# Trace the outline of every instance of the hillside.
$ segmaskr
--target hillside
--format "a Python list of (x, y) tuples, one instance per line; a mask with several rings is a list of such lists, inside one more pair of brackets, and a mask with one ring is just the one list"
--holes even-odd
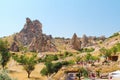
[[(66, 71), (78, 71), (78, 67), (81, 67), (81, 63), (82, 65), (82, 66), (88, 69), (89, 67), (91, 72), (96, 72), (94, 71), (100, 70), (101, 74), (106, 73), (117, 70), (120, 70), (119, 65), (120, 58), (120, 54), (114, 55), (116, 56), (118, 56), (117, 62), (112, 61), (112, 57), (110, 61), (109, 58), (109, 57), (113, 56), (113, 55), (115, 52), (114, 47), (119, 50), (115, 53), (119, 53), (120, 51), (120, 46), (119, 44), (116, 48), (116, 44), (120, 43), (120, 34), (119, 32), (115, 33), (111, 36), (107, 38), (104, 36), (99, 36), (101, 37), (83, 35), (82, 37), (76, 36), (78, 35), (74, 33), (72, 38), (67, 38), (67, 39), (63, 37), (64, 38), (57, 37), (53, 38), (52, 35), (47, 35), (43, 33), (42, 32), (42, 22), (41, 24), (38, 20), (34, 20), (32, 21), (28, 18), (26, 18), (26, 22), (23, 29), (19, 32), (15, 34), (1, 38), (3, 41), (7, 41), (8, 43), (8, 47), (11, 53), (11, 57), (6, 67), (9, 72), (10, 77), (15, 78), (17, 78), (17, 80), (46, 80), (48, 79), (48, 75), (42, 76), (43, 75), (39, 72), (45, 68), (46, 64), (46, 62), (51, 61), (52, 67), (56, 67), (57, 65), (57, 68), (54, 73), (52, 71), (51, 74), (52, 74), (51, 77), (53, 80), (57, 80), (61, 77), (62, 77), (61, 80), (65, 80)], [(36, 59), (38, 59), (37, 63), (35, 66), (35, 70), (31, 73), (31, 77), (30, 79), (26, 77), (27, 75), (26, 71), (24, 70), (24, 66), (18, 62), (14, 60), (13, 56), (15, 55), (22, 56), (20, 55), (25, 55), (30, 56), (34, 54), (37, 55)], [(103, 65), (106, 60), (108, 60), (108, 63), (105, 63), (105, 65)], [(100, 51), (101, 49), (105, 51), (102, 52)], [(113, 67), (114, 64), (114, 69)]]

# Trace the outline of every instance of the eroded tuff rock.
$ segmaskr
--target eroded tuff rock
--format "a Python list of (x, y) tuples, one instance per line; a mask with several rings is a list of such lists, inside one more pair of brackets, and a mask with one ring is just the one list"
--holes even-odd
[(80, 50), (81, 48), (81, 42), (78, 38), (76, 34), (75, 32), (71, 40), (72, 48), (76, 50)]
[(10, 50), (15, 52), (19, 52), (19, 48), (17, 43), (15, 42), (13, 42), (10, 48)]
[(53, 42), (52, 36), (49, 36), (42, 33), (42, 24), (37, 20), (32, 21), (28, 18), (26, 18), (26, 22), (23, 29), (15, 36), (15, 39), (20, 45), (27, 46), (30, 51), (42, 52), (41, 51), (43, 52), (48, 51), (53, 51), (51, 52), (56, 51), (57, 51), (56, 47)]

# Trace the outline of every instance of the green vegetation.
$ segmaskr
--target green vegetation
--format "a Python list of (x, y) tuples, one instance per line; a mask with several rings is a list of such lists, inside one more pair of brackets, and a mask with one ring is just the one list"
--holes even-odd
[(103, 47), (103, 49), (102, 47), (99, 51), (102, 53), (102, 57), (103, 55), (106, 59), (111, 56), (111, 50), (107, 49)]
[(112, 36), (108, 37), (111, 38), (115, 37), (119, 35), (118, 31), (116, 34), (115, 32)]
[(99, 50), (104, 57), (105, 55), (105, 58), (109, 58), (107, 57), (118, 55), (118, 52), (120, 52), (120, 43), (115, 44), (112, 48), (108, 49), (104, 48), (104, 47)]
[(76, 75), (79, 79), (80, 80), (81, 77), (83, 76), (88, 77), (88, 70), (82, 67), (79, 69), (79, 70), (77, 75)]
[(41, 71), (40, 73), (43, 75), (45, 75), (49, 76), (54, 73), (58, 72), (59, 69), (63, 66), (67, 66), (73, 64), (74, 64), (76, 63), (72, 60), (68, 61), (66, 61), (54, 63), (50, 62), (51, 61), (45, 62), (45, 66)]
[(60, 54), (57, 56), (61, 59), (63, 59), (67, 57), (73, 56), (73, 53), (66, 51), (65, 50), (64, 54)]
[(19, 63), (21, 63), (26, 71), (28, 75), (28, 78), (30, 78), (30, 76), (31, 72), (34, 70), (36, 63), (37, 65), (36, 55), (32, 55), (31, 57), (25, 55), (17, 56), (19, 55), (14, 55), (13, 58), (15, 60)]
[(67, 57), (74, 55), (70, 52), (66, 51), (65, 51), (64, 56)]
[(9, 76), (8, 75), (7, 73), (9, 73), (5, 70), (0, 70), (0, 80), (15, 80), (17, 79), (13, 79)]
[(54, 63), (54, 64), (51, 62), (49, 61), (45, 63), (45, 66), (47, 66), (43, 68), (40, 73), (43, 75), (48, 75), (49, 76), (54, 73), (58, 71), (62, 66), (62, 63), (58, 62), (59, 63)]
[(93, 52), (94, 50), (94, 48), (84, 48), (79, 51), (81, 52)]
[(42, 59), (40, 57), (39, 62), (45, 62), (50, 61), (54, 61), (58, 60), (58, 55), (46, 55), (46, 57)]
[(95, 56), (93, 56), (89, 53), (87, 53), (87, 55), (85, 57), (85, 61), (94, 61), (99, 60), (99, 57)]
[(7, 41), (2, 41), (0, 38), (0, 50), (1, 60), (1, 64), (3, 68), (5, 67), (10, 58), (10, 54), (8, 48), (7, 49), (8, 45)]

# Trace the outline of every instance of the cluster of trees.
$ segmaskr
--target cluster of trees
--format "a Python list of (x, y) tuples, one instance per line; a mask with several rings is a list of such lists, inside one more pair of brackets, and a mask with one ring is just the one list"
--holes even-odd
[(99, 50), (101, 53), (101, 55), (105, 57), (106, 59), (110, 57), (111, 56), (117, 56), (118, 54), (119, 51), (120, 53), (120, 43), (115, 44), (112, 48), (108, 49), (107, 49), (104, 47)]
[(65, 61), (54, 63), (53, 63), (50, 61), (45, 62), (45, 66), (41, 71), (40, 73), (43, 75), (49, 76), (48, 77), (54, 73), (58, 72), (61, 67), (63, 66), (67, 66), (75, 63), (75, 62), (71, 60), (69, 61)]
[[(3, 71), (5, 71), (5, 67), (7, 63), (10, 59), (11, 55), (8, 48), (8, 44), (7, 41), (4, 41), (0, 39), (0, 62), (2, 66), (3, 70), (0, 70), (3, 72), (0, 72), (0, 80), (13, 80), (6, 74), (7, 73)], [(19, 63), (22, 64), (25, 70), (28, 74), (28, 78), (30, 78), (30, 76), (31, 72), (34, 70), (36, 63), (37, 65), (36, 55), (32, 55), (31, 57), (23, 55), (19, 56), (17, 55), (12, 56), (13, 59)]]
[[(57, 60), (60, 58), (61, 58), (61, 54), (59, 55), (46, 55), (46, 57), (44, 59), (40, 60), (41, 61), (45, 62), (45, 66), (41, 71), (40, 73), (43, 75), (45, 75), (49, 76), (54, 73), (58, 72), (58, 71), (62, 66), (67, 65), (74, 64), (74, 61), (73, 60), (60, 62), (54, 63), (52, 63), (52, 61)], [(12, 58), (16, 61), (22, 65), (23, 65), (24, 70), (27, 72), (28, 76), (29, 79), (30, 77), (31, 72), (35, 69), (35, 66), (39, 61), (36, 57), (37, 56), (33, 54), (32, 56), (22, 55), (13, 55)], [(4, 41), (0, 40), (0, 62), (4, 70), (7, 63), (10, 59), (11, 56), (9, 51), (7, 41)], [(105, 56), (105, 58), (107, 58), (113, 55), (117, 55), (117, 52), (120, 52), (120, 43), (117, 43), (116, 45), (109, 49), (104, 48), (104, 47), (100, 49), (100, 52), (103, 53), (101, 54)], [(83, 57), (78, 57), (76, 58), (76, 62), (83, 61), (94, 61), (99, 59), (98, 57), (94, 56), (92, 56), (89, 52), (95, 51), (94, 50), (93, 48), (89, 49), (86, 48), (82, 50), (85, 52), (88, 52), (87, 55), (86, 55)], [(73, 54), (69, 52), (65, 52), (63, 55), (64, 57), (68, 57), (73, 55)], [(2, 75), (0, 72), (0, 80)], [(12, 80), (10, 79), (4, 79), (7, 80)], [(84, 73), (85, 71), (85, 70), (83, 71)], [(83, 70), (79, 70), (81, 71)]]
[(87, 62), (99, 60), (99, 57), (97, 56), (93, 56), (92, 54), (88, 53), (87, 54), (81, 57), (80, 56), (76, 57), (76, 61), (77, 63), (83, 61)]
[[(5, 70), (5, 67), (7, 63), (10, 59), (10, 57), (11, 57), (20, 64), (23, 65), (24, 70), (27, 72), (28, 76), (29, 79), (30, 77), (31, 72), (35, 69), (35, 65), (40, 62), (39, 61), (38, 59), (37, 59), (35, 54), (30, 55), (32, 56), (24, 54), (18, 55), (17, 54), (11, 55), (8, 48), (7, 41), (4, 41), (0, 40), (0, 62), (4, 70)], [(41, 61), (45, 62), (45, 65), (46, 67), (42, 69), (41, 73), (44, 75), (51, 75), (51, 74), (56, 72), (64, 65), (69, 65), (75, 63), (72, 61), (65, 61), (56, 63), (52, 63), (52, 61), (57, 60), (58, 60), (59, 55), (46, 55), (46, 57)], [(11, 78), (5, 73), (6, 74), (2, 73), (2, 74), (0, 73), (0, 79), (2, 80), (12, 80), (7, 78)], [(73, 53), (65, 52), (64, 56), (71, 56), (72, 54)], [(4, 78), (2, 79), (1, 78), (2, 76)]]

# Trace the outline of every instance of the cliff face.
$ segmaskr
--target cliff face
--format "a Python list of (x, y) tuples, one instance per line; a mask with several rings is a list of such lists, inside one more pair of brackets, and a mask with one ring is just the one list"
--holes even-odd
[(23, 29), (14, 37), (14, 41), (19, 43), (20, 44), (24, 46), (27, 46), (30, 51), (42, 52), (49, 51), (53, 51), (51, 52), (57, 51), (55, 44), (54, 46), (52, 39), (53, 41), (52, 36), (49, 35), (49, 36), (45, 34), (42, 33), (42, 24), (37, 20), (32, 21), (28, 18), (26, 18), (26, 22)]

